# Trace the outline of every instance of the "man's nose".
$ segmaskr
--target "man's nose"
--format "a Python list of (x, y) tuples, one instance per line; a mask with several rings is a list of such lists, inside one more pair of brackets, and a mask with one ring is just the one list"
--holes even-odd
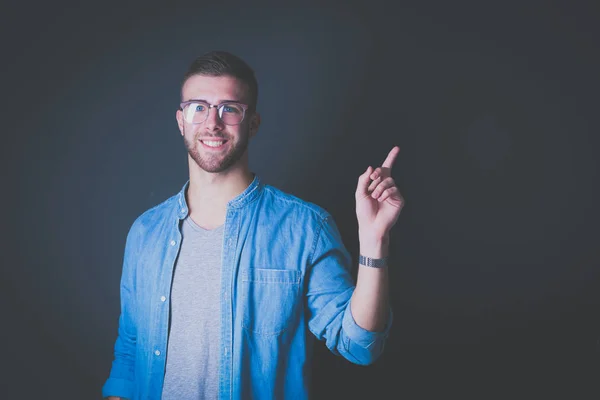
[(208, 111), (208, 115), (206, 121), (205, 120), (206, 129), (210, 131), (216, 131), (221, 130), (224, 128), (224, 124), (218, 114), (218, 109), (215, 107), (211, 107)]

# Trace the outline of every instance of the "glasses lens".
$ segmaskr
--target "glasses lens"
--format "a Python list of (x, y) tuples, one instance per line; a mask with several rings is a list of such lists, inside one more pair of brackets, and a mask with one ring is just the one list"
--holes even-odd
[(208, 106), (201, 103), (190, 103), (185, 107), (183, 111), (186, 122), (195, 124), (204, 122), (208, 114), (208, 110), (209, 110)]
[(235, 125), (240, 124), (244, 116), (244, 110), (239, 104), (231, 103), (223, 103), (219, 109), (219, 115), (221, 119), (225, 124), (230, 125)]

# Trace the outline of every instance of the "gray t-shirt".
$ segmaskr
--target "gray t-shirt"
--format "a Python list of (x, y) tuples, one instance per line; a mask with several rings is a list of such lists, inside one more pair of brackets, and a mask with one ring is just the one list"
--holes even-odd
[(171, 294), (171, 318), (166, 360), (166, 370), (162, 395), (162, 400), (218, 399), (219, 378), (220, 316), (221, 256), (224, 224), (212, 230), (205, 230), (198, 225), (188, 216), (183, 220), (181, 249), (175, 265)]

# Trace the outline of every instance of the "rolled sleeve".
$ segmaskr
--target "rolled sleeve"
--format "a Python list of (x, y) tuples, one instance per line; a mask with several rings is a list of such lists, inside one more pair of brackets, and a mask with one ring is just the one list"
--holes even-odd
[(343, 338), (342, 342), (344, 349), (347, 354), (346, 358), (358, 364), (365, 365), (371, 364), (380, 356), (383, 351), (385, 341), (388, 336), (393, 320), (393, 314), (390, 307), (387, 321), (384, 330), (377, 332), (367, 330), (358, 325), (354, 319), (351, 311), (350, 302), (348, 302), (342, 322), (342, 332)]
[(134, 394), (134, 382), (130, 380), (118, 378), (109, 377), (102, 388), (102, 397), (117, 396), (126, 399), (132, 399)]

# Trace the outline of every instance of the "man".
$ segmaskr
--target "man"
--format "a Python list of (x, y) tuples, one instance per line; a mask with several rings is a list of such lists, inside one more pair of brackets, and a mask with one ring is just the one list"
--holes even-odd
[(104, 397), (135, 399), (299, 399), (308, 398), (312, 342), (316, 336), (334, 353), (358, 364), (371, 364), (381, 354), (392, 320), (388, 298), (387, 263), (389, 232), (399, 216), (403, 200), (389, 173), (400, 148), (394, 147), (380, 169), (369, 167), (359, 178), (355, 197), (361, 254), (356, 287), (350, 275), (351, 260), (332, 217), (324, 209), (265, 184), (248, 168), (248, 141), (256, 135), (261, 119), (256, 109), (258, 89), (253, 70), (242, 60), (227, 52), (210, 52), (196, 59), (185, 76), (181, 92), (182, 102), (175, 116), (188, 152), (189, 178), (179, 193), (139, 216), (132, 225), (127, 236), (121, 282), (121, 311), (112, 369), (103, 389)]

